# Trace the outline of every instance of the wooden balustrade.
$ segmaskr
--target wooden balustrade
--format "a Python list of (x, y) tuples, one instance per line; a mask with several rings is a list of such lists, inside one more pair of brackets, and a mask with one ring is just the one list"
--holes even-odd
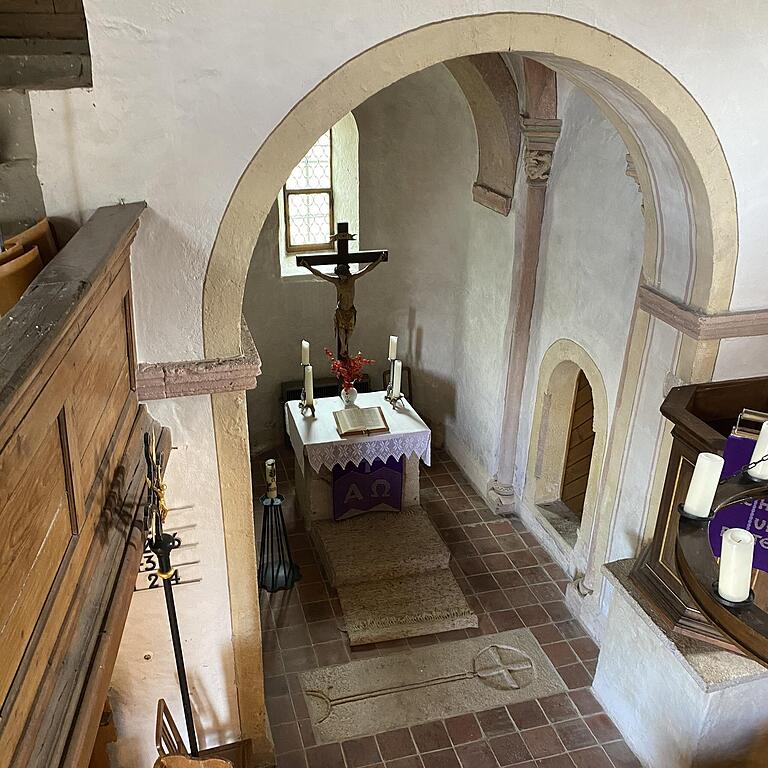
[(140, 408), (136, 394), (129, 252), (144, 202), (100, 208), (51, 263), (38, 274), (26, 294), (0, 322), (0, 646), (0, 765), (21, 768), (88, 765), (128, 608), (143, 545), (141, 505), (144, 487), (143, 433), (154, 426), (168, 455), (169, 435)]

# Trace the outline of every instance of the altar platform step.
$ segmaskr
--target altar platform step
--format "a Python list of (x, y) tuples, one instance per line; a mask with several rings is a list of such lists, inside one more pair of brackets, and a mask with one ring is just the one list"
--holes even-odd
[(398, 578), (379, 580), (340, 586), (338, 592), (350, 645), (354, 646), (462, 629), (478, 627), (478, 619), (469, 606), (456, 580), (448, 569), (439, 569), (434, 571)]
[(324, 569), (332, 585), (337, 589), (350, 642), (353, 646), (468, 628), (477, 626), (477, 619), (449, 568), (450, 552), (423, 509), (417, 506), (395, 513), (372, 513), (340, 522), (320, 521), (313, 524), (311, 532)]
[(450, 552), (421, 507), (412, 507), (399, 513), (372, 513), (341, 521), (318, 521), (313, 524), (311, 532), (325, 571), (332, 585), (337, 588), (347, 585), (401, 578), (448, 568)]

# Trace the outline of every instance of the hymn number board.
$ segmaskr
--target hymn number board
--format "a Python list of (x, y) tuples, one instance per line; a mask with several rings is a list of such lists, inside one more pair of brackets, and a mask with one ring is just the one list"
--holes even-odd
[[(169, 508), (164, 530), (181, 538), (181, 546), (172, 552), (171, 561), (176, 571), (171, 580), (174, 585), (198, 582), (202, 580), (196, 532), (196, 524), (189, 519), (193, 506)], [(157, 574), (157, 559), (146, 540), (142, 555), (134, 591), (145, 591), (162, 587), (162, 581)]]

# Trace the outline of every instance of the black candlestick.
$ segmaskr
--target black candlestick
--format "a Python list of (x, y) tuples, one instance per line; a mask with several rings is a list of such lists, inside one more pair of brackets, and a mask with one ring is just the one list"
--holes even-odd
[(258, 581), (260, 588), (271, 593), (292, 588), (301, 577), (300, 567), (292, 560), (282, 508), (283, 496), (278, 494), (274, 499), (266, 495), (260, 498), (263, 508), (263, 512), (258, 569)]

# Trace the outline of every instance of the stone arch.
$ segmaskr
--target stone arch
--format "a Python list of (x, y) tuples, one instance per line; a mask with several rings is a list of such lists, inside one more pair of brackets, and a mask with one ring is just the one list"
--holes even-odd
[[(241, 350), (241, 311), (246, 275), (257, 237), (285, 178), (319, 135), (375, 92), (412, 73), (454, 58), (501, 52), (515, 52), (544, 64), (589, 92), (620, 132), (633, 161), (644, 196), (646, 216), (646, 249), (643, 279), (675, 297), (710, 313), (729, 308), (738, 248), (736, 201), (732, 178), (719, 140), (705, 113), (684, 86), (664, 67), (622, 39), (580, 22), (551, 14), (504, 12), (457, 17), (415, 28), (360, 53), (326, 77), (290, 110), (257, 150), (236, 185), (217, 232), (205, 278), (202, 301), (204, 351), (207, 358), (236, 356)], [(212, 395), (232, 617), (232, 630), (242, 734), (257, 736), (262, 728), (262, 686), (259, 648), (258, 589), (256, 584), (245, 398), (243, 392)], [(647, 331), (647, 320), (634, 324), (627, 352), (632, 374), (626, 376), (622, 396), (629, 406), (620, 423), (628, 423), (639, 375), (639, 358)], [(685, 350), (687, 363), (706, 370), (716, 351), (709, 347), (699, 356), (696, 349)], [(620, 467), (621, 439), (614, 448)]]
[(500, 54), (481, 54), (447, 61), (445, 65), (464, 95), (471, 112), (476, 131), (478, 147), (478, 175), (473, 187), (473, 197), (476, 202), (506, 216), (511, 210), (520, 146), (521, 135), (517, 86), (511, 72)]
[[(660, 217), (666, 215), (682, 229), (687, 228), (678, 261), (692, 256), (694, 261), (681, 266), (690, 284), (673, 286), (707, 312), (727, 309), (732, 288), (738, 242), (734, 185), (719, 140), (704, 112), (680, 82), (657, 62), (615, 36), (573, 20), (545, 14), (508, 12), (455, 18), (411, 30), (363, 52), (337, 69), (297, 103), (259, 148), (239, 180), (222, 219), (209, 262), (203, 293), (203, 330), (206, 357), (237, 355), (240, 344), (240, 312), (246, 273), (256, 239), (282, 182), (316, 138), (369, 95), (414, 72), (456, 57), (513, 50), (540, 61), (586, 88), (622, 129), (644, 190)], [(646, 134), (658, 140), (653, 148), (664, 147), (673, 161), (664, 170), (655, 167), (650, 153), (643, 150)], [(656, 238), (658, 249), (671, 249), (676, 244)], [(665, 205), (683, 207), (666, 213)], [(665, 235), (669, 228), (657, 227)], [(657, 261), (666, 256), (657, 252)]]
[(563, 476), (576, 381), (580, 371), (584, 374), (592, 391), (594, 411), (593, 420), (594, 442), (589, 470), (589, 477), (581, 522), (579, 539), (574, 547), (575, 553), (583, 547), (584, 533), (590, 531), (594, 522), (600, 486), (600, 480), (609, 432), (608, 400), (603, 376), (593, 359), (583, 347), (569, 339), (558, 339), (547, 349), (540, 364), (527, 464), (525, 498), (531, 507), (558, 499)]

